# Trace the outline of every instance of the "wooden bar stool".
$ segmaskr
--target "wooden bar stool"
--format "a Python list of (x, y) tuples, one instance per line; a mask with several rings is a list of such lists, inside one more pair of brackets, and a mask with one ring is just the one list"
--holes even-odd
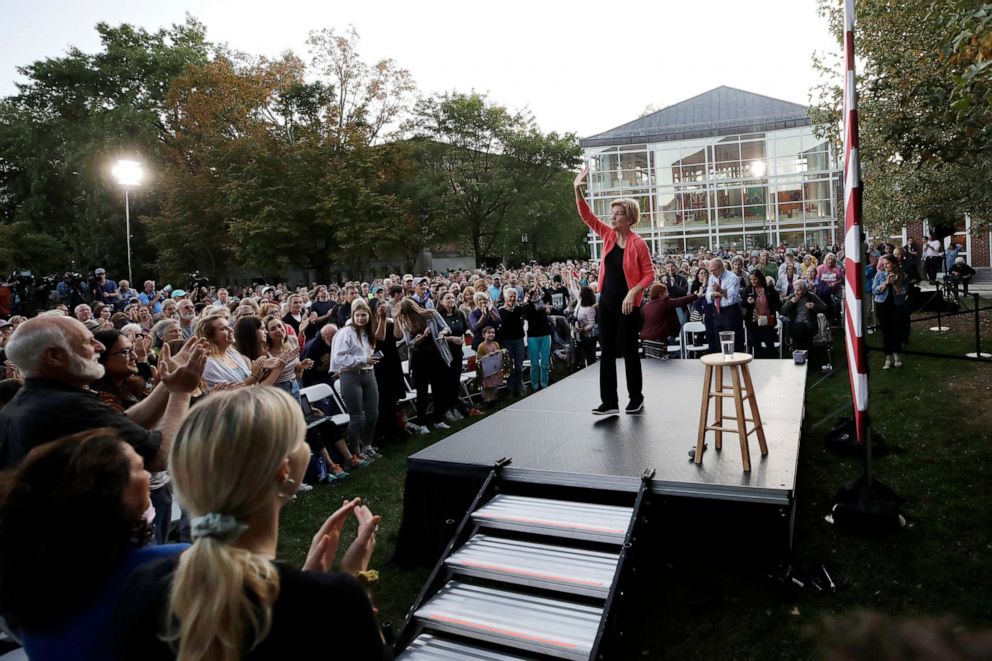
[[(739, 437), (744, 471), (749, 473), (751, 469), (748, 442), (748, 435), (754, 432), (757, 436), (762, 456), (766, 456), (768, 451), (748, 365), (753, 359), (751, 355), (746, 353), (734, 353), (731, 359), (726, 359), (722, 353), (714, 353), (701, 356), (700, 361), (705, 365), (705, 370), (698, 436), (694, 460), (697, 465), (701, 463), (704, 449), (706, 431), (714, 432), (716, 449), (721, 449), (723, 432), (736, 433)], [(736, 415), (732, 417), (723, 415), (723, 398), (733, 398)], [(710, 401), (716, 398), (716, 409), (713, 425), (707, 424)], [(729, 367), (732, 385), (724, 386), (723, 369)], [(744, 400), (748, 400), (752, 418), (745, 418)], [(727, 420), (736, 421), (736, 428), (723, 427), (723, 423)], [(753, 422), (753, 427), (748, 431), (746, 422)]]

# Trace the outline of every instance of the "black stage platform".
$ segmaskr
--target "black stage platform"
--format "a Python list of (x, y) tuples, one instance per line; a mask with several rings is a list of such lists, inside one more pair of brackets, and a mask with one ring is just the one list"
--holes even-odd
[[(738, 437), (725, 433), (723, 451), (716, 451), (711, 433), (701, 467), (687, 456), (697, 437), (704, 368), (698, 360), (643, 360), (645, 409), (641, 415), (600, 418), (590, 412), (598, 403), (599, 364), (588, 367), (469, 426), (408, 458), (403, 517), (394, 556), (396, 562), (432, 564), (451, 536), (496, 459), (506, 456), (513, 460), (502, 472), (504, 481), (555, 499), (567, 491), (636, 492), (645, 469), (657, 470), (650, 487), (664, 515), (666, 530), (694, 529), (693, 539), (700, 533), (699, 521), (712, 522), (706, 529), (727, 536), (721, 542), (699, 541), (719, 549), (742, 538), (759, 539), (776, 553), (788, 552), (792, 544), (797, 463), (805, 396), (806, 367), (786, 360), (755, 360), (750, 366), (770, 454), (761, 458), (755, 435), (749, 435), (752, 473), (743, 473)], [(626, 402), (622, 363), (618, 368), (622, 407)], [(725, 414), (732, 415), (733, 402), (725, 402)]]
[[(722, 452), (715, 451), (711, 432), (702, 465), (697, 467), (687, 456), (697, 439), (704, 367), (696, 360), (643, 360), (645, 407), (643, 414), (600, 418), (589, 413), (599, 402), (598, 388), (599, 364), (588, 367), (409, 457), (410, 470), (451, 474), (477, 474), (502, 456), (513, 459), (504, 471), (505, 480), (633, 492), (638, 490), (641, 473), (651, 467), (657, 471), (650, 490), (659, 494), (785, 505), (790, 504), (795, 483), (800, 433), (804, 408), (806, 366), (797, 366), (790, 360), (756, 360), (749, 364), (769, 449), (768, 457), (761, 457), (755, 436), (750, 436), (752, 473), (743, 473), (738, 436), (725, 434)], [(626, 402), (622, 362), (618, 366), (622, 407)], [(732, 400), (724, 402), (725, 415), (734, 415)]]

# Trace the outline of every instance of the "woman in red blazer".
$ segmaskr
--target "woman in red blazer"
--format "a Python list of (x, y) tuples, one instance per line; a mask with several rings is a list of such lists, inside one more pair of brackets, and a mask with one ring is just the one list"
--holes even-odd
[(644, 290), (654, 282), (654, 272), (648, 248), (644, 240), (631, 229), (640, 218), (640, 209), (636, 200), (623, 197), (611, 202), (611, 221), (609, 225), (599, 220), (589, 207), (582, 192), (589, 172), (587, 166), (577, 176), (574, 183), (577, 208), (584, 223), (603, 240), (603, 250), (599, 273), (599, 336), (602, 352), (600, 367), (600, 388), (601, 404), (591, 412), (598, 415), (611, 415), (619, 413), (617, 388), (616, 359), (621, 353), (624, 357), (627, 388), (630, 399), (625, 411), (631, 415), (643, 411), (642, 375), (638, 349), (638, 335), (641, 323), (640, 307)]

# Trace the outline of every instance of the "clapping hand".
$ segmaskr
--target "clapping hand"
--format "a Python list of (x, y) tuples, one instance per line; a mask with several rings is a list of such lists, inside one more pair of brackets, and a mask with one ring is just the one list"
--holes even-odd
[(358, 531), (355, 539), (346, 551), (340, 565), (340, 570), (355, 574), (366, 570), (375, 546), (375, 536), (381, 517), (372, 514), (368, 507), (358, 504), (354, 509), (354, 515), (358, 522)]
[(303, 571), (330, 571), (337, 550), (343, 525), (352, 513), (358, 521), (358, 532), (354, 541), (346, 551), (340, 565), (340, 570), (355, 574), (367, 569), (368, 563), (375, 545), (375, 533), (382, 517), (372, 515), (371, 511), (361, 503), (360, 497), (350, 501), (345, 500), (340, 508), (327, 519), (315, 535), (303, 567)]
[(344, 523), (352, 512), (361, 502), (360, 497), (350, 501), (344, 500), (342, 506), (327, 518), (321, 527), (314, 536), (303, 567), (303, 571), (328, 571), (331, 567), (337, 548)]
[(168, 357), (160, 361), (159, 374), (162, 381), (172, 394), (190, 394), (199, 387), (208, 356), (204, 339), (192, 338), (174, 358)]

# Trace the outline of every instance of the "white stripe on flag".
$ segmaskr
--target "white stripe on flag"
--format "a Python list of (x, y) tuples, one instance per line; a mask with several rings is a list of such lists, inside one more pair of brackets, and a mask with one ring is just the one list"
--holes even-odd
[[(852, 375), (851, 381), (855, 406), (858, 411), (867, 411), (867, 392), (868, 383), (866, 374), (858, 373)], [(847, 350), (848, 364), (852, 366), (856, 364), (853, 346), (851, 342), (847, 342)]]
[(845, 166), (845, 203), (850, 205), (852, 189), (856, 187), (860, 187), (860, 167), (858, 149), (850, 149)]
[[(862, 304), (860, 299), (858, 299), (855, 293), (851, 291), (851, 287), (845, 286), (845, 316), (849, 316), (853, 326), (853, 330), (856, 338), (863, 338), (863, 333)], [(854, 338), (846, 337), (848, 344), (851, 344)], [(849, 331), (845, 323), (845, 335)], [(849, 364), (854, 365), (854, 363)]]
[(860, 225), (854, 225), (848, 228), (845, 237), (845, 260), (850, 260), (856, 264), (860, 264), (862, 255), (862, 245), (860, 239)]

